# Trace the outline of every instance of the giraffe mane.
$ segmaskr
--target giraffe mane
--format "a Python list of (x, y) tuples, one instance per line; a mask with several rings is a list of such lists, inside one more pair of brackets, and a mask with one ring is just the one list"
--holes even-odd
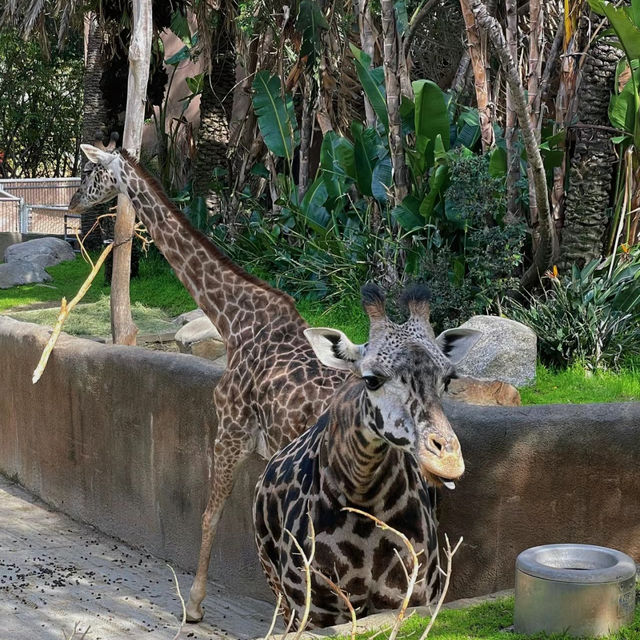
[(119, 152), (125, 160), (131, 164), (135, 171), (148, 185), (162, 203), (176, 219), (180, 225), (193, 235), (206, 251), (213, 253), (220, 262), (228, 269), (248, 282), (257, 286), (272, 294), (280, 296), (295, 309), (295, 304), (290, 295), (270, 285), (263, 280), (247, 272), (224, 253), (202, 232), (194, 227), (183, 212), (170, 200), (165, 191), (157, 179), (151, 174), (131, 155), (122, 147)]

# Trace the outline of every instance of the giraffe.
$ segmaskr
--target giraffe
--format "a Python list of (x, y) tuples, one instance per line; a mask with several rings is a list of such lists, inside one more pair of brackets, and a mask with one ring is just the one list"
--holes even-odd
[(199, 622), (203, 616), (202, 601), (206, 594), (206, 584), (212, 544), (223, 506), (232, 489), (234, 472), (240, 463), (254, 451), (266, 459), (311, 425), (346, 377), (345, 373), (325, 367), (318, 360), (304, 334), (308, 326), (298, 313), (291, 297), (246, 272), (221, 253), (209, 239), (193, 227), (169, 200), (158, 183), (124, 150), (82, 144), (82, 149), (89, 161), (84, 165), (81, 184), (70, 203), (70, 210), (79, 212), (122, 193), (126, 194), (156, 244), (199, 306), (219, 330), (227, 348), (227, 369), (212, 392), (219, 426), (214, 444), (210, 496), (202, 518), (202, 537), (197, 569), (186, 609), (189, 622)]
[[(316, 424), (272, 457), (258, 482), (254, 503), (255, 536), (262, 564), (274, 593), (283, 595), (286, 619), (299, 623), (305, 607), (305, 584), (299, 552), (293, 538), (310, 555), (309, 520), (315, 532), (315, 556), (312, 566), (348, 593), (353, 606), (362, 615), (400, 606), (407, 590), (406, 574), (412, 570), (412, 559), (392, 533), (376, 527), (374, 522), (342, 508), (356, 506), (405, 534), (420, 555), (420, 569), (411, 604), (424, 604), (438, 597), (439, 587), (436, 508), (436, 486), (452, 488), (465, 469), (459, 442), (443, 411), (439, 398), (455, 373), (454, 365), (481, 336), (477, 331), (452, 329), (435, 340), (429, 321), (429, 290), (419, 285), (406, 289), (401, 300), (410, 313), (408, 321), (400, 326), (386, 318), (384, 296), (376, 285), (366, 285), (362, 290), (363, 305), (370, 319), (369, 343), (355, 346), (342, 332), (332, 329), (307, 329), (305, 333), (321, 362), (328, 367), (351, 372)], [(310, 625), (325, 626), (348, 621), (351, 615), (343, 600), (314, 572), (312, 579)]]

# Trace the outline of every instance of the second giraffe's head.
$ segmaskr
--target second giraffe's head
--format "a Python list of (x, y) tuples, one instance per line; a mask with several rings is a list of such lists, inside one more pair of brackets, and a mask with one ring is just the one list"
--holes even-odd
[(82, 143), (81, 148), (88, 160), (83, 167), (81, 183), (71, 200), (69, 206), (71, 212), (80, 213), (100, 203), (107, 202), (123, 191), (122, 178), (124, 166), (124, 159), (120, 152), (115, 150), (116, 136), (112, 136), (110, 144), (106, 147), (101, 145), (97, 146)]
[(363, 345), (353, 344), (342, 331), (324, 328), (307, 329), (305, 333), (320, 361), (327, 367), (351, 371), (362, 380), (362, 393), (366, 394), (363, 410), (365, 425), (389, 445), (402, 449), (414, 457), (427, 481), (436, 485), (443, 483), (450, 488), (454, 486), (452, 482), (464, 473), (464, 464), (460, 444), (441, 406), (441, 397), (450, 379), (455, 376), (454, 364), (461, 360), (480, 337), (480, 332), (461, 329), (447, 330), (436, 339), (429, 321), (429, 290), (420, 284), (405, 289), (400, 302), (409, 311), (409, 319), (403, 324), (395, 324), (386, 315), (384, 293), (375, 285), (366, 285), (362, 290), (362, 302), (370, 321), (369, 342)]

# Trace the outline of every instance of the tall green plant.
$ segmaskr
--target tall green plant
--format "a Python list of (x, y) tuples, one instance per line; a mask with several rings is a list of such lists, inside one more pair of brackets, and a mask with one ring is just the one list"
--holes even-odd
[(531, 327), (537, 333), (539, 356), (543, 363), (560, 368), (577, 363), (593, 369), (616, 368), (624, 361), (640, 354), (640, 249), (635, 248), (628, 253), (622, 252), (609, 256), (605, 261), (593, 260), (580, 270), (574, 265), (569, 274), (560, 274), (556, 271), (547, 274), (551, 288), (538, 297), (531, 297), (527, 304), (513, 302), (508, 313), (513, 318)]

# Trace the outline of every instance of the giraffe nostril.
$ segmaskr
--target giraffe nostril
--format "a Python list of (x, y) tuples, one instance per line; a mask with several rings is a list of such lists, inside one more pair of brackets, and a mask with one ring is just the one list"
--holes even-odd
[(430, 449), (432, 453), (436, 455), (441, 456), (444, 448), (444, 444), (441, 438), (431, 433), (428, 437), (428, 449)]

